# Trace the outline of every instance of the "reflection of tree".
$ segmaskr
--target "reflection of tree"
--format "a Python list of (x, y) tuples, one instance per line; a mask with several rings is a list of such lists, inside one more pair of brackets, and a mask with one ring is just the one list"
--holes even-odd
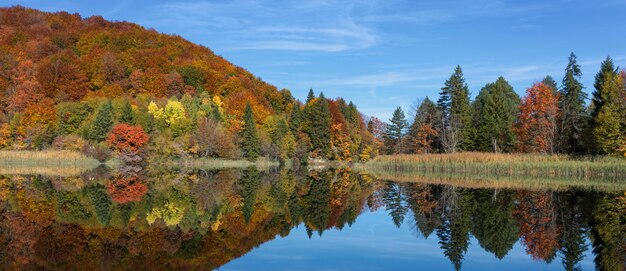
[(471, 193), (465, 189), (458, 189), (446, 187), (445, 194), (448, 194), (444, 197), (446, 206), (445, 211), (446, 218), (441, 226), (437, 228), (437, 235), (440, 239), (439, 243), (444, 251), (444, 255), (446, 255), (454, 265), (455, 270), (461, 270), (462, 261), (469, 245), (469, 234), (471, 227), (471, 214), (473, 211), (473, 205)]
[(414, 216), (415, 224), (415, 229), (426, 239), (437, 227), (441, 225), (441, 214), (442, 210), (439, 199), (441, 186), (433, 185), (428, 185), (416, 183), (405, 184), (408, 200), (408, 204)]
[(97, 185), (90, 186), (84, 189), (91, 200), (91, 201), (94, 206), (96, 216), (99, 222), (103, 225), (108, 225), (111, 219), (111, 207), (112, 203), (107, 194), (106, 188), (98, 183)]
[(518, 229), (517, 224), (512, 215), (514, 205), (512, 193), (508, 191), (502, 191), (483, 189), (474, 192), (474, 196), (476, 200), (476, 209), (474, 217), (474, 226), (472, 232), (481, 245), (485, 250), (494, 254), (498, 259), (502, 259), (512, 248), (518, 238)]
[(141, 201), (143, 197), (148, 191), (147, 185), (142, 182), (137, 176), (130, 176), (118, 178), (108, 183), (106, 187), (109, 194), (114, 203), (121, 204), (132, 202), (137, 202)]
[(562, 194), (562, 201), (558, 204), (562, 227), (562, 234), (560, 244), (560, 251), (564, 268), (568, 271), (577, 271), (582, 270), (579, 264), (584, 257), (584, 253), (587, 249), (584, 237), (585, 231), (581, 212), (579, 208), (580, 204), (578, 201), (581, 197), (573, 192), (567, 192)]
[(551, 192), (541, 192), (519, 191), (516, 194), (516, 198), (519, 203), (516, 210), (514, 212), (519, 224), (522, 242), (526, 247), (526, 252), (531, 255), (534, 259), (540, 259), (549, 263), (555, 258), (559, 243), (559, 231), (557, 227), (553, 200), (553, 196)]
[(595, 261), (597, 270), (618, 271), (626, 270), (626, 193), (621, 196), (615, 195), (603, 196), (600, 200), (597, 207), (593, 213), (593, 222), (591, 227), (593, 251), (596, 256)]
[(391, 182), (387, 182), (383, 190), (383, 200), (385, 204), (386, 208), (392, 218), (395, 225), (399, 228), (402, 224), (405, 216), (408, 210), (406, 203), (406, 199), (402, 190), (402, 186), (396, 183)]
[(239, 183), (239, 188), (240, 194), (243, 199), (243, 206), (242, 210), (244, 217), (246, 223), (249, 223), (254, 211), (255, 206), (257, 199), (257, 194), (261, 184), (259, 176), (259, 171), (254, 167), (249, 167), (244, 171)]
[(312, 230), (317, 229), (319, 234), (321, 235), (328, 225), (330, 213), (330, 206), (331, 180), (326, 172), (315, 173), (314, 171), (313, 175), (309, 176), (310, 186), (308, 193), (303, 196), (303, 203), (304, 207), (303, 212), (303, 218), (306, 225)]

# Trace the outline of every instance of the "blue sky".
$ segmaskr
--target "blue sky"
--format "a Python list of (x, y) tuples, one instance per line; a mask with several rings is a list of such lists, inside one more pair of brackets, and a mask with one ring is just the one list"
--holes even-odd
[(43, 10), (77, 12), (84, 16), (100, 15), (107, 19), (130, 21), (163, 33), (176, 34), (210, 48), (218, 54), (280, 88), (290, 89), (297, 98), (303, 100), (309, 88), (324, 92), (327, 97), (342, 97), (354, 101), (362, 112), (387, 120), (398, 104), (408, 112), (414, 101), (427, 96), (436, 101), (439, 90), (456, 65), (461, 65), (473, 96), (487, 83), (503, 75), (521, 95), (534, 82), (550, 74), (560, 83), (570, 50), (575, 52), (583, 70), (583, 81), (587, 92), (591, 92), (593, 79), (602, 60), (610, 54), (619, 66), (626, 66), (626, 0), (585, 1), (562, 0), (550, 1), (502, 1), (486, 0), (420, 1), (376, 0), (368, 1), (346, 0), (266, 1), (245, 0), (223, 1), (132, 1), (6, 0), (1, 5), (18, 4)]

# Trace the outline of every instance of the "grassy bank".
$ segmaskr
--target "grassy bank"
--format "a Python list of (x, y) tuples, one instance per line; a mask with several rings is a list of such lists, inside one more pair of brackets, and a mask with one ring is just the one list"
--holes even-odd
[(68, 151), (0, 151), (0, 175), (29, 174), (39, 174), (57, 176), (68, 176), (77, 175), (84, 171), (98, 167), (101, 163), (95, 159), (87, 157), (78, 152)]
[(594, 157), (574, 158), (558, 155), (506, 154), (478, 153), (458, 153), (450, 154), (407, 155), (380, 156), (372, 161), (356, 166), (361, 170), (367, 171), (377, 178), (388, 180), (439, 183), (464, 186), (486, 187), (521, 188), (531, 189), (536, 188), (545, 188), (560, 189), (572, 186), (604, 190), (626, 190), (626, 160), (621, 158), (605, 157)]

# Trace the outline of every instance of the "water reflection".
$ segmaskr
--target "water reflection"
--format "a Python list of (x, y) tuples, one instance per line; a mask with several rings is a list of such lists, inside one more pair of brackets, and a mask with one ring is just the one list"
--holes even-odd
[(517, 243), (524, 246), (528, 261), (560, 262), (564, 270), (578, 270), (586, 252), (593, 251), (596, 270), (624, 270), (626, 259), (626, 194), (574, 190), (564, 191), (536, 190), (478, 189), (423, 183), (399, 183), (374, 180), (367, 175), (346, 169), (295, 173), (285, 170), (261, 172), (256, 169), (183, 172), (175, 171), (146, 171), (138, 167), (128, 167), (116, 172), (100, 169), (74, 177), (0, 176), (0, 268), (5, 269), (93, 270), (126, 269), (214, 269), (234, 260), (279, 236), (287, 236), (298, 226), (305, 228), (308, 235), (322, 236), (324, 231), (352, 226), (361, 214), (383, 210), (398, 228), (409, 227), (416, 236), (414, 243), (427, 238), (435, 238), (451, 269), (461, 270), (470, 246), (478, 246), (494, 256), (492, 261), (504, 260)]

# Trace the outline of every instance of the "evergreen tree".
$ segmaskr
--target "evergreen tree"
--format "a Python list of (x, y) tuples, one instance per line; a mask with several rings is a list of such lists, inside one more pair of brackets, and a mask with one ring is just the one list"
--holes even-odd
[(107, 135), (111, 129), (113, 125), (113, 116), (112, 112), (113, 108), (110, 99), (100, 106), (99, 110), (93, 123), (88, 133), (88, 137), (89, 139), (97, 142), (101, 142), (105, 140)]
[(96, 217), (101, 224), (105, 226), (109, 225), (111, 218), (111, 209), (112, 203), (108, 196), (106, 188), (100, 184), (95, 184), (97, 185), (90, 186), (85, 189), (90, 198), (93, 205), (94, 205)]
[(566, 72), (563, 81), (563, 85), (560, 91), (559, 108), (561, 115), (559, 123), (559, 129), (558, 133), (560, 137), (559, 144), (561, 152), (572, 153), (577, 153), (582, 151), (583, 141), (583, 133), (587, 119), (584, 103), (586, 95), (583, 91), (583, 86), (579, 81), (582, 74), (580, 67), (577, 63), (575, 54), (571, 53), (569, 57), (569, 62), (566, 68)]
[(602, 84), (601, 93), (602, 106), (598, 108), (598, 113), (595, 119), (594, 118), (593, 136), (595, 140), (596, 151), (602, 154), (611, 154), (617, 151), (624, 144), (626, 139), (620, 123), (624, 112), (620, 112), (621, 108), (618, 95), (623, 85), (621, 76), (617, 75), (609, 75)]
[(133, 125), (135, 124), (135, 118), (131, 103), (130, 103), (128, 99), (125, 99), (124, 103), (121, 110), (122, 110), (119, 121), (121, 123), (125, 123)]
[(260, 141), (251, 105), (247, 102), (245, 109), (243, 119), (244, 117), (244, 123), (243, 128), (240, 134), (241, 138), (240, 146), (242, 151), (244, 155), (248, 160), (253, 161), (257, 159), (260, 155)]
[(499, 152), (510, 152), (514, 150), (515, 144), (515, 135), (513, 131), (513, 123), (515, 122), (520, 102), (520, 98), (509, 84), (503, 77), (499, 77), (495, 83), (490, 83), (484, 86), (474, 102), (473, 119), (473, 126), (477, 129), (473, 145), (475, 150), (486, 152), (490, 151)]
[(517, 223), (512, 214), (515, 204), (512, 192), (484, 189), (474, 191), (474, 196), (477, 205), (475, 211), (473, 219), (474, 223), (472, 233), (479, 242), (480, 246), (487, 251), (492, 253), (499, 259), (503, 259), (513, 247), (519, 237), (519, 230)]
[(446, 82), (441, 90), (439, 99), (437, 103), (441, 110), (443, 119), (442, 123), (441, 136), (446, 152), (455, 152), (458, 150), (468, 150), (471, 146), (471, 137), (473, 133), (471, 125), (471, 116), (470, 97), (469, 89), (464, 79), (461, 67), (457, 66), (454, 72)]
[(304, 117), (302, 126), (302, 130), (309, 135), (313, 151), (318, 153), (320, 156), (325, 157), (330, 154), (330, 131), (331, 117), (328, 102), (322, 92), (319, 98), (311, 100), (311, 102), (306, 105), (303, 113)]
[(307, 104), (310, 102), (315, 99), (315, 95), (313, 89), (311, 88), (308, 93), (306, 101), (306, 105)]
[(397, 107), (397, 108), (394, 112), (392, 119), (390, 119), (390, 124), (387, 125), (386, 130), (384, 136), (384, 142), (387, 154), (403, 153), (404, 149), (402, 145), (404, 143), (402, 142), (405, 135), (408, 124), (403, 111), (401, 107)]
[(541, 82), (548, 87), (553, 90), (553, 91), (556, 95), (558, 92), (558, 86), (556, 81), (549, 75), (547, 75)]
[(302, 121), (302, 113), (299, 102), (295, 102), (289, 118), (289, 125), (293, 134), (297, 136), (297, 133), (300, 129)]
[(599, 72), (595, 76), (594, 87), (595, 89), (592, 94), (592, 101), (591, 108), (592, 106), (591, 116), (594, 120), (597, 116), (604, 103), (603, 95), (602, 91), (605, 83), (609, 78), (618, 74), (618, 69), (620, 68), (614, 66), (613, 60), (608, 56), (601, 64), (601, 68)]
[(383, 201), (385, 204), (386, 210), (389, 211), (389, 214), (392, 218), (394, 224), (399, 228), (402, 224), (404, 220), (405, 216), (408, 211), (408, 207), (406, 205), (406, 199), (403, 193), (401, 184), (390, 182), (386, 182), (386, 186), (383, 190)]

